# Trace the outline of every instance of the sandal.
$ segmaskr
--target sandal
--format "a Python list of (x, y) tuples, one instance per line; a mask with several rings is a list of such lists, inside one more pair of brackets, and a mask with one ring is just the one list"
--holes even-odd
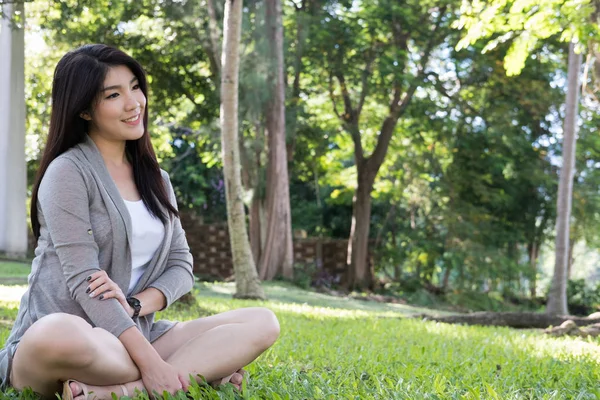
[[(87, 400), (89, 396), (89, 392), (87, 386), (79, 381), (73, 380), (66, 380), (63, 385), (62, 400), (73, 400), (74, 397), (71, 389), (70, 384), (74, 382), (80, 385), (83, 392), (84, 398)], [(128, 391), (126, 387), (121, 384), (120, 387), (123, 393), (121, 397), (125, 396), (129, 397)]]

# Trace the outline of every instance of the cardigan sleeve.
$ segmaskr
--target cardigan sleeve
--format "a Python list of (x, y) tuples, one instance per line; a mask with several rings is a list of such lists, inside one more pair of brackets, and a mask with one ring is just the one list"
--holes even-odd
[[(171, 242), (165, 271), (153, 282), (149, 286), (157, 289), (162, 292), (165, 297), (167, 307), (186, 293), (192, 289), (194, 283), (193, 266), (193, 258), (188, 245), (186, 237), (179, 218), (174, 217), (172, 221), (173, 227), (173, 234)], [(176, 198), (168, 175), (165, 171), (161, 171), (163, 176), (168, 195), (172, 205), (177, 208)]]
[(102, 301), (96, 298), (91, 298), (85, 293), (87, 286), (86, 278), (91, 274), (100, 270), (98, 257), (99, 249), (94, 237), (90, 220), (89, 201), (89, 192), (81, 171), (74, 162), (66, 158), (57, 158), (49, 166), (40, 184), (38, 194), (38, 205), (43, 221), (60, 262), (68, 290), (71, 296), (82, 308), (94, 325), (110, 332), (117, 337), (127, 329), (136, 325), (116, 299), (109, 299)]

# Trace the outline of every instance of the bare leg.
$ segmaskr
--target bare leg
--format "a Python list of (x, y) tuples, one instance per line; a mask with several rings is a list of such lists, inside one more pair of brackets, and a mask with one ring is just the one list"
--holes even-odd
[(29, 387), (45, 397), (52, 397), (60, 388), (60, 382), (69, 379), (74, 379), (96, 385), (106, 385), (134, 381), (140, 378), (139, 370), (119, 340), (108, 332), (98, 328), (93, 328), (81, 318), (72, 315), (56, 313), (43, 317), (31, 326), (23, 336), (14, 358), (11, 374), (11, 385), (18, 389)]
[[(178, 324), (163, 336), (152, 344), (161, 357), (181, 371), (184, 376), (201, 374), (209, 382), (230, 376), (234, 384), (241, 385), (241, 376), (232, 375), (241, 368), (251, 362), (274, 343), (279, 333), (279, 325), (275, 316), (271, 311), (263, 308), (245, 308)], [(88, 385), (88, 390), (93, 391), (101, 398), (113, 391), (120, 394), (118, 387), (101, 387)], [(124, 384), (129, 393), (133, 394), (136, 390), (144, 390), (141, 378)], [(82, 396), (83, 392), (81, 386), (72, 382), (71, 387), (74, 396)], [(87, 384), (86, 380), (78, 380)]]
[(279, 325), (275, 316), (270, 310), (263, 308), (244, 308), (186, 322), (180, 323), (152, 344), (161, 356), (184, 373), (201, 374), (210, 382), (230, 375), (251, 362), (274, 343), (279, 334)]

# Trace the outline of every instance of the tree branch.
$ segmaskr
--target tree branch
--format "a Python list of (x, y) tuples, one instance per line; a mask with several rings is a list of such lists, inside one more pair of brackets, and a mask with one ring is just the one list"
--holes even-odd
[(342, 117), (339, 113), (337, 109), (337, 103), (335, 99), (335, 96), (333, 92), (333, 77), (330, 71), (329, 78), (329, 86), (328, 84), (330, 98), (332, 102), (334, 112), (343, 124), (344, 121)]
[(207, 0), (208, 11), (209, 17), (209, 29), (212, 54), (213, 61), (217, 70), (217, 75), (219, 75), (221, 70), (221, 61), (219, 57), (221, 53), (221, 49), (220, 42), (221, 34), (217, 17), (214, 5), (214, 0)]
[(479, 111), (477, 110), (466, 101), (464, 101), (459, 98), (455, 96), (450, 95), (444, 86), (439, 78), (439, 74), (431, 71), (427, 73), (428, 77), (432, 77), (435, 79), (435, 83), (433, 83), (433, 87), (443, 96), (455, 103), (456, 103), (472, 112), (473, 114), (478, 115)]
[(338, 70), (335, 75), (339, 83), (342, 94), (342, 99), (343, 97), (345, 111), (344, 112), (343, 118), (346, 123), (351, 123), (355, 121), (355, 110), (353, 109), (351, 100), (349, 92), (347, 88), (345, 78), (343, 73)]
[(376, 57), (376, 52), (372, 49), (370, 56), (367, 61), (367, 63), (364, 70), (363, 70), (361, 86), (361, 93), (358, 105), (356, 111), (356, 119), (358, 125), (362, 111), (368, 91), (368, 79), (371, 74), (372, 65)]
[(364, 155), (361, 140), (360, 130), (358, 123), (357, 112), (352, 106), (350, 95), (346, 85), (345, 78), (341, 71), (337, 71), (335, 75), (339, 82), (345, 107), (345, 112), (342, 119), (345, 129), (350, 134), (354, 144), (354, 148), (355, 160), (358, 165), (364, 162)]
[[(421, 58), (421, 63), (418, 69), (419, 71), (412, 81), (407, 91), (401, 97), (401, 84), (395, 79), (393, 99), (390, 105), (390, 113), (383, 123), (375, 149), (367, 161), (368, 171), (375, 177), (384, 159), (396, 125), (399, 118), (405, 111), (419, 85), (419, 81), (423, 76), (432, 51), (438, 39), (436, 34), (439, 28), (446, 11), (447, 6), (443, 6), (439, 12), (439, 16), (431, 33), (423, 55)], [(397, 45), (401, 46), (405, 45), (406, 37), (397, 30), (400, 28), (399, 24), (394, 23), (392, 28)]]

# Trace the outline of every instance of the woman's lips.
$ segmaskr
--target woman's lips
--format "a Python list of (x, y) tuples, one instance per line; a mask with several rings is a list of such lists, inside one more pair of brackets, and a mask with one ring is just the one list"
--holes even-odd
[(141, 114), (139, 114), (132, 120), (131, 118), (126, 120), (123, 120), (121, 121), (131, 126), (134, 126), (139, 124), (141, 120)]

